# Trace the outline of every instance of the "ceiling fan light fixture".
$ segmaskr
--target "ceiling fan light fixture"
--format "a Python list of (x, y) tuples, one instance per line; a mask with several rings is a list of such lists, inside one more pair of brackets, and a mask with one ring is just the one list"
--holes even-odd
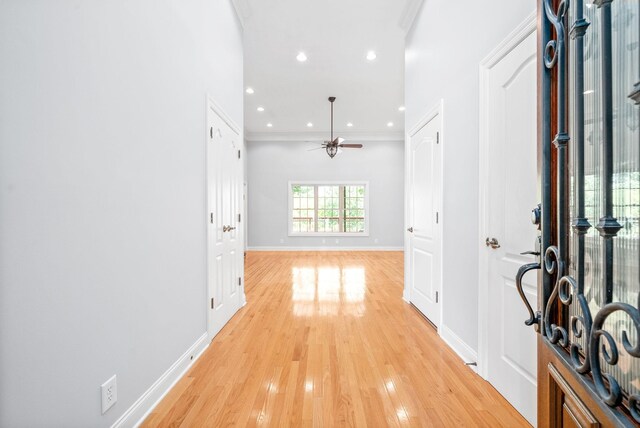
[(377, 57), (377, 55), (375, 51), (371, 50), (367, 52), (366, 57), (366, 58), (368, 61), (372, 61), (376, 59)]
[(298, 62), (303, 62), (307, 61), (307, 57), (305, 53), (301, 51), (301, 53), (300, 51), (296, 57), (296, 58)]
[(338, 153), (338, 149), (337, 145), (329, 145), (326, 147), (326, 151), (330, 158), (334, 158)]

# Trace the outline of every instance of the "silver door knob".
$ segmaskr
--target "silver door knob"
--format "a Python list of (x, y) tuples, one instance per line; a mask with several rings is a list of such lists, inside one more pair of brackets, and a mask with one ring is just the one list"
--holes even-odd
[(409, 227), (407, 230), (408, 232), (413, 233), (414, 230), (413, 227)]
[(500, 248), (500, 245), (497, 239), (495, 238), (491, 238), (487, 237), (485, 241), (485, 245), (494, 249)]
[(233, 227), (229, 225), (230, 226), (224, 225), (223, 226), (223, 232), (228, 232), (236, 229), (236, 227)]

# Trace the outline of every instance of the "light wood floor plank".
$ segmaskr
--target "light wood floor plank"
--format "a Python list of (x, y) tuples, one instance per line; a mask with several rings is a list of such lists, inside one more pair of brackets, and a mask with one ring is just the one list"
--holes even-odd
[(528, 426), (527, 422), (486, 382), (466, 367), (415, 309), (402, 300), (403, 274), (403, 256), (401, 252), (255, 252), (247, 254), (245, 279), (248, 304), (224, 327), (201, 357), (144, 422), (143, 427), (221, 427), (225, 426), (331, 427), (338, 426), (509, 427)]

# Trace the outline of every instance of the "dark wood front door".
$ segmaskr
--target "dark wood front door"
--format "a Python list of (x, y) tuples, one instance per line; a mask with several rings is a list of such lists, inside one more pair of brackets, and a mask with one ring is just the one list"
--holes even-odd
[(538, 129), (541, 209), (532, 216), (540, 231), (539, 263), (523, 270), (522, 274), (538, 268), (538, 312), (532, 311), (529, 322), (538, 332), (538, 423), (540, 427), (579, 427), (640, 426), (640, 54), (640, 0), (538, 0), (538, 94)]

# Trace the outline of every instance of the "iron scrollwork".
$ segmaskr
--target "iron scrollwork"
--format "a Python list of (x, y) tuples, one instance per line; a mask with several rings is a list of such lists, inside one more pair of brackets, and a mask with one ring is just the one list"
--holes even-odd
[[(554, 10), (553, 0), (540, 0), (547, 20), (555, 30), (553, 39), (549, 32), (543, 38), (544, 51), (542, 57), (546, 74), (555, 68), (557, 72), (557, 127), (553, 141), (557, 154), (557, 245), (543, 244), (541, 262), (525, 265), (518, 272), (517, 283), (527, 271), (543, 267), (543, 282), (547, 278), (551, 283), (542, 308), (543, 316), (535, 314), (524, 298), (529, 314), (526, 325), (536, 325), (546, 341), (555, 346), (569, 351), (568, 360), (574, 371), (590, 384), (602, 401), (611, 407), (621, 406), (625, 393), (616, 378), (603, 370), (603, 363), (612, 367), (617, 365), (620, 357), (619, 346), (631, 357), (640, 359), (640, 293), (636, 305), (612, 301), (612, 241), (621, 227), (613, 216), (611, 199), (612, 185), (611, 80), (611, 3), (615, 0), (593, 0), (601, 12), (602, 71), (608, 76), (603, 76), (603, 123), (604, 133), (602, 145), (604, 202), (604, 211), (597, 228), (603, 241), (606, 291), (606, 299), (593, 317), (584, 289), (585, 237), (591, 225), (585, 215), (584, 198), (584, 133), (581, 128), (584, 122), (583, 39), (589, 25), (583, 15), (583, 0), (576, 0), (576, 16), (569, 34), (576, 42), (576, 67), (571, 70), (574, 87), (574, 103), (576, 126), (575, 138), (576, 162), (574, 171), (576, 200), (573, 221), (569, 224), (566, 208), (568, 176), (566, 153), (569, 137), (567, 130), (567, 57), (566, 52), (569, 0), (561, 0)], [(605, 325), (611, 314), (623, 312), (632, 322), (636, 343), (631, 343), (630, 335), (626, 328), (620, 329), (621, 341), (617, 342)], [(575, 277), (568, 273), (568, 238), (571, 225), (578, 243), (575, 259)], [(626, 394), (628, 411), (635, 420), (640, 423), (640, 394)], [(577, 304), (579, 315), (572, 315), (565, 325), (555, 320), (559, 308)], [(543, 186), (543, 200), (550, 201), (550, 188)], [(629, 95), (632, 101), (639, 102), (638, 88)], [(550, 100), (545, 98), (543, 111), (549, 112)], [(551, 143), (545, 135), (543, 145)], [(544, 122), (548, 125), (550, 117), (545, 117)], [(549, 209), (543, 205), (542, 210)]]
[[(602, 372), (600, 358), (602, 354), (606, 363), (612, 366), (617, 364), (619, 356), (618, 347), (612, 335), (604, 328), (604, 324), (608, 317), (615, 312), (621, 311), (627, 314), (633, 322), (636, 330), (636, 334), (640, 334), (640, 312), (637, 307), (622, 302), (608, 303), (600, 309), (595, 317), (588, 343), (588, 357), (592, 364), (591, 372), (598, 393), (605, 403), (613, 407), (621, 404), (623, 396), (618, 381), (610, 374)], [(634, 345), (630, 343), (627, 331), (622, 330), (622, 344), (626, 352), (632, 357), (640, 358), (640, 341)], [(629, 400), (629, 409), (635, 420), (640, 422), (640, 395), (630, 395)], [(606, 342), (607, 348), (603, 343), (600, 347), (601, 337)]]

